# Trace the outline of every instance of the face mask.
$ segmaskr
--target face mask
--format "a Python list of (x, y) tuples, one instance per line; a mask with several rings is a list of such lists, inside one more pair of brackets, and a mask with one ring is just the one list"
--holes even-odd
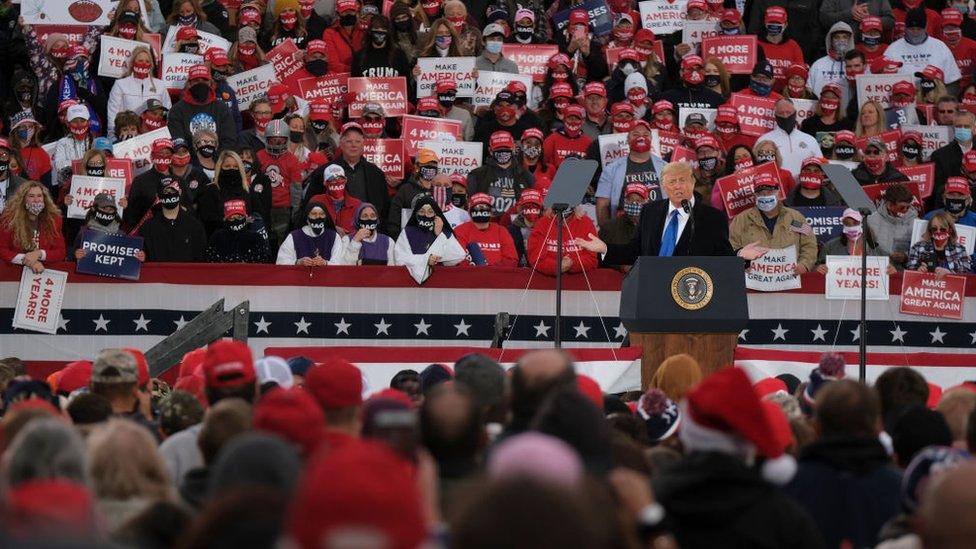
[(297, 14), (291, 13), (286, 14), (284, 13), (280, 16), (281, 27), (286, 30), (290, 30), (294, 29), (297, 23)]
[(534, 27), (516, 27), (516, 39), (523, 43), (527, 43), (531, 41), (534, 33)]
[(713, 88), (719, 86), (721, 82), (719, 75), (710, 74), (704, 76), (704, 84), (706, 87)]
[(541, 212), (539, 208), (524, 208), (522, 211), (522, 217), (527, 221), (533, 223), (538, 220)]
[(564, 128), (563, 128), (565, 135), (571, 138), (577, 137), (581, 134), (582, 130), (582, 121), (577, 122), (575, 121), (564, 121)]
[(908, 31), (907, 29), (904, 37), (906, 42), (912, 45), (919, 45), (925, 42), (928, 36), (925, 29), (912, 29)]
[(471, 219), (476, 223), (486, 223), (490, 221), (491, 217), (491, 211), (486, 209), (477, 209), (470, 212)]
[(632, 122), (628, 120), (620, 120), (612, 119), (611, 126), (612, 124), (613, 133), (625, 133), (629, 132)]
[(657, 118), (655, 117), (651, 123), (658, 129), (666, 131), (672, 131), (675, 126), (673, 119), (669, 117), (663, 118)]
[(105, 166), (94, 166), (90, 165), (86, 167), (86, 171), (89, 176), (96, 177), (104, 177), (105, 173)]
[(180, 196), (178, 193), (170, 192), (165, 192), (159, 196), (160, 203), (162, 204), (165, 209), (173, 209), (178, 207), (180, 202)]
[(96, 210), (94, 214), (94, 218), (99, 224), (103, 226), (107, 226), (111, 224), (116, 220), (116, 214), (111, 214)]
[(698, 159), (699, 170), (709, 172), (713, 171), (716, 167), (718, 158), (713, 157)]
[(918, 146), (905, 144), (902, 148), (901, 151), (903, 157), (908, 160), (916, 160), (919, 156), (920, 152), (920, 148)]
[(866, 36), (862, 36), (862, 41), (866, 46), (873, 47), (878, 45), (881, 43), (881, 39), (880, 35), (878, 36), (868, 36), (864, 35)]
[(966, 199), (952, 198), (944, 198), (944, 207), (947, 212), (954, 215), (958, 215), (963, 213), (966, 209)]
[(34, 203), (29, 202), (24, 204), (29, 214), (36, 216), (40, 214), (44, 210), (45, 206), (44, 202)]
[(628, 91), (627, 94), (628, 101), (636, 107), (640, 107), (645, 103), (647, 96), (647, 91), (640, 87), (635, 87)]
[(775, 155), (766, 153), (768, 154), (757, 154), (756, 157), (757, 162), (762, 163), (771, 162), (775, 162)]
[(920, 79), (920, 87), (924, 93), (930, 92), (936, 89), (936, 85), (933, 80), (925, 79)]
[(623, 209), (625, 213), (629, 216), (633, 218), (639, 217), (643, 204), (634, 202), (625, 201), (623, 205)]
[(324, 218), (315, 218), (307, 217), (307, 223), (310, 228), (315, 235), (319, 235), (324, 232), (325, 226), (325, 222)]
[(151, 71), (152, 66), (151, 63), (143, 61), (138, 61), (133, 64), (132, 71), (133, 75), (138, 79), (144, 79), (148, 77)]
[(784, 29), (784, 25), (780, 24), (767, 24), (766, 29), (767, 35), (774, 36), (781, 35)]
[(339, 17), (340, 26), (349, 27), (355, 25), (357, 22), (357, 16), (354, 14), (344, 14)]
[(238, 54), (242, 57), (248, 57), (253, 56), (256, 52), (256, 45), (252, 43), (247, 43), (243, 44), (239, 44), (238, 49)]
[(216, 148), (212, 145), (203, 145), (198, 147), (197, 151), (200, 156), (204, 158), (211, 158), (214, 156)]
[(304, 137), (304, 132), (298, 131), (289, 131), (289, 141), (296, 144), (302, 142)]
[(730, 138), (737, 133), (737, 127), (734, 125), (723, 124), (721, 125), (716, 125), (716, 131), (724, 137)]
[(75, 139), (80, 141), (87, 137), (90, 125), (88, 121), (81, 125), (70, 125), (69, 129), (72, 135)]
[(850, 146), (835, 146), (833, 150), (834, 154), (837, 159), (844, 160), (849, 160), (853, 157), (855, 152), (854, 147)]
[(775, 209), (777, 205), (778, 201), (776, 194), (769, 196), (756, 196), (756, 205), (759, 210), (765, 212), (769, 212)]
[(864, 163), (868, 170), (876, 174), (881, 172), (884, 168), (885, 162), (884, 158), (865, 158)]
[(848, 82), (852, 83), (856, 82), (856, 76), (865, 72), (863, 68), (860, 70), (855, 71), (853, 70), (849, 70), (845, 69), (845, 76)]
[(560, 72), (552, 72), (551, 75), (552, 79), (556, 82), (560, 82), (568, 80), (568, 73), (559, 71)]
[(831, 40), (832, 48), (839, 56), (843, 56), (849, 49), (849, 40), (845, 39), (835, 39)]
[(380, 136), (383, 132), (385, 124), (384, 119), (366, 120), (365, 119), (360, 121), (360, 123), (363, 128), (366, 135), (370, 137)]
[(305, 65), (306, 70), (311, 74), (317, 76), (322, 76), (327, 73), (328, 65), (326, 59), (313, 59), (306, 62)]
[(155, 169), (160, 173), (164, 173), (168, 172), (171, 162), (171, 157), (152, 157), (151, 161)]
[(731, 28), (722, 28), (722, 34), (725, 35), (737, 35), (739, 34), (739, 30), (736, 26)]
[(314, 6), (314, 2), (299, 2), (301, 16), (306, 19), (311, 17)]
[(225, 222), (227, 228), (234, 232), (239, 232), (243, 231), (246, 226), (246, 219), (230, 219)]
[(465, 16), (451, 16), (447, 18), (456, 32), (461, 33), (465, 27)]
[(8, 171), (9, 167), (9, 161), (5, 160), (4, 161), (0, 161), (0, 177), (5, 177)]
[(502, 49), (502, 42), (496, 40), (486, 41), (486, 49), (490, 54), (497, 55), (501, 53)]
[(438, 171), (438, 166), (420, 166), (418, 172), (420, 179), (428, 181), (432, 180), (437, 175)]
[(424, 110), (420, 111), (416, 111), (419, 116), (433, 118), (439, 118), (440, 114), (439, 110)]
[(629, 76), (629, 75), (634, 73), (637, 69), (635, 65), (631, 63), (624, 63), (621, 67), (621, 72), (625, 75)]
[(172, 165), (176, 167), (183, 167), (187, 166), (190, 162), (191, 158), (189, 154), (179, 155), (174, 155), (170, 157)]
[(359, 229), (365, 229), (371, 232), (375, 231), (378, 225), (377, 220), (367, 220), (359, 219)]
[(931, 236), (933, 243), (940, 248), (945, 246), (948, 241), (950, 236), (948, 232), (940, 232), (938, 233), (933, 233)]
[(230, 169), (226, 170), (222, 170), (218, 182), (221, 187), (230, 188), (238, 188), (242, 186), (242, 180), (240, 172), (235, 169)]
[(328, 127), (328, 123), (323, 121), (312, 121), (311, 124), (312, 131), (317, 134), (325, 131)]
[(182, 53), (193, 54), (197, 54), (199, 50), (199, 44), (184, 44), (179, 47), (179, 52)]
[(512, 156), (512, 151), (506, 150), (498, 150), (493, 153), (493, 156), (496, 162), (500, 165), (505, 165), (511, 162)]
[(181, 26), (194, 26), (197, 20), (197, 16), (195, 15), (178, 16), (178, 24)]
[(435, 41), (436, 46), (441, 49), (445, 50), (449, 48), (452, 42), (452, 35), (445, 35), (443, 36), (436, 36)]
[(149, 131), (160, 128), (166, 125), (166, 120), (162, 116), (146, 113), (142, 114), (142, 121), (145, 126)]
[(795, 129), (796, 123), (796, 117), (795, 113), (787, 117), (775, 116), (777, 125), (780, 129), (787, 133), (791, 133)]
[(541, 154), (541, 147), (533, 146), (529, 147), (523, 146), (522, 151), (523, 156), (527, 158), (532, 159), (538, 158)]
[(702, 84), (704, 80), (704, 75), (703, 70), (692, 70), (682, 71), (682, 79), (688, 84), (695, 86)]
[(635, 135), (629, 139), (629, 146), (631, 151), (640, 154), (650, 152), (651, 144), (650, 137), (643, 135)]
[(501, 122), (510, 122), (515, 118), (516, 114), (516, 110), (514, 106), (497, 106), (494, 110), (496, 118)]
[(417, 224), (419, 228), (429, 231), (433, 231), (435, 223), (435, 216), (424, 216), (417, 213), (416, 218)]
[(820, 104), (821, 110), (826, 114), (830, 114), (837, 111), (839, 108), (839, 100), (833, 99), (829, 99), (825, 98), (820, 100)]
[(201, 103), (208, 99), (210, 92), (210, 84), (201, 82), (193, 85), (188, 89), (191, 96), (196, 102)]
[(805, 172), (799, 174), (799, 183), (802, 188), (814, 190), (821, 188), (822, 184), (821, 174), (809, 172)]
[(62, 47), (51, 48), (50, 53), (51, 57), (55, 59), (62, 60), (66, 59), (70, 52), (70, 48), (66, 46)]
[(466, 194), (452, 194), (451, 201), (452, 205), (459, 208), (464, 209), (466, 206)]
[(761, 83), (755, 80), (750, 80), (749, 86), (751, 91), (757, 95), (765, 97), (769, 95), (772, 90), (772, 86), (770, 85)]
[(449, 109), (452, 108), (455, 102), (456, 96), (449, 94), (445, 94), (443, 95), (439, 95), (438, 98), (439, 105), (445, 109)]
[(31, 140), (34, 134), (34, 128), (32, 127), (17, 128), (17, 135), (20, 141), (25, 144)]
[(372, 30), (371, 35), (371, 39), (374, 46), (381, 47), (386, 43), (387, 35), (387, 31)]
[(862, 234), (862, 229), (860, 225), (854, 226), (843, 226), (843, 234), (850, 240), (855, 240), (859, 239)]
[(961, 143), (964, 142), (970, 142), (973, 136), (971, 128), (965, 127), (961, 128), (957, 126), (954, 131), (954, 136), (956, 140)]
[(633, 31), (626, 31), (619, 29), (614, 29), (613, 33), (615, 41), (622, 43), (629, 43), (633, 36)]

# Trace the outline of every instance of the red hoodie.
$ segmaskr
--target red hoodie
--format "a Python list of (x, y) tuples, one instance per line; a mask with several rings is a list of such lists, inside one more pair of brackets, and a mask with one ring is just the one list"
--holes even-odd
[(574, 155), (581, 158), (585, 157), (587, 149), (592, 141), (591, 138), (582, 133), (577, 138), (570, 138), (560, 131), (557, 131), (550, 134), (545, 140), (543, 144), (543, 157), (545, 162), (550, 166), (554, 173), (558, 168), (562, 161), (569, 156)]
[(764, 42), (759, 42), (767, 59), (773, 68), (774, 78), (775, 78), (774, 89), (780, 89), (785, 86), (787, 81), (786, 74), (787, 69), (793, 64), (804, 64), (804, 59), (802, 51), (798, 44), (793, 39), (789, 39), (779, 44), (775, 44)]
[(344, 230), (346, 234), (353, 235), (356, 231), (354, 224), (356, 211), (361, 204), (360, 200), (347, 194), (343, 200), (343, 209), (337, 214), (335, 210), (335, 204), (332, 198), (331, 199), (327, 193), (323, 193), (312, 196), (309, 202), (317, 201), (325, 204), (327, 210), (336, 227)]
[(461, 224), (454, 229), (454, 234), (461, 246), (466, 249), (470, 242), (477, 242), (488, 265), (514, 267), (518, 265), (518, 254), (511, 236), (507, 230), (497, 223), (489, 222), (488, 227), (482, 230), (475, 226), (474, 222), (469, 221)]
[(336, 22), (324, 31), (322, 39), (326, 44), (326, 58), (328, 62), (329, 73), (350, 72), (352, 58), (355, 52), (361, 51), (365, 33), (358, 25), (354, 27), (350, 35)]
[[(534, 266), (541, 273), (555, 275), (558, 266), (556, 255), (558, 243), (557, 238), (557, 227), (555, 223), (555, 217), (550, 214), (541, 218), (534, 226), (529, 238), (527, 246), (527, 256), (530, 266)], [(596, 230), (592, 221), (585, 215), (578, 216), (574, 214), (566, 219), (566, 224), (563, 229), (563, 256), (572, 258), (572, 265), (568, 272), (575, 273), (592, 270), (597, 267), (597, 254), (579, 248), (575, 243), (574, 238), (587, 239), (589, 234), (596, 234)]]
[(289, 208), (291, 204), (291, 183), (302, 184), (302, 166), (292, 152), (286, 150), (281, 156), (273, 157), (265, 149), (257, 151), (257, 158), (264, 172), (272, 183), (272, 208)]

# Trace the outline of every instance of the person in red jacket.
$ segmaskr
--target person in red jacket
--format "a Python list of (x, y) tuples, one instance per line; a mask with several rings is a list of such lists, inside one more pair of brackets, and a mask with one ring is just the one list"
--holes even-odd
[(455, 236), (463, 248), (467, 249), (471, 243), (477, 243), (485, 260), (487, 265), (514, 267), (518, 265), (518, 256), (513, 239), (507, 230), (497, 223), (491, 222), (492, 210), (492, 198), (484, 193), (476, 193), (469, 198), (468, 202), (471, 221), (463, 223), (454, 229)]
[(322, 39), (326, 44), (326, 58), (329, 64), (329, 70), (334, 73), (345, 72), (350, 72), (353, 54), (361, 50), (365, 32), (358, 24), (359, 1), (355, 0), (338, 0), (336, 6), (337, 20), (322, 34)]
[(745, 135), (741, 132), (736, 109), (731, 104), (725, 104), (718, 107), (715, 123), (715, 132), (725, 152), (729, 151), (736, 145), (741, 144), (747, 146), (751, 151), (756, 141), (757, 137)]
[(547, 209), (544, 216), (535, 223), (527, 245), (527, 258), (530, 266), (542, 273), (554, 275), (558, 267), (562, 272), (577, 273), (597, 268), (597, 254), (578, 247), (574, 238), (586, 239), (591, 234), (597, 234), (592, 220), (579, 207), (567, 211), (564, 218), (563, 239), (563, 256), (561, 261), (556, 258), (558, 244), (556, 218), (552, 210)]
[(324, 77), (329, 71), (330, 67), (328, 55), (328, 45), (323, 40), (317, 39), (313, 39), (306, 44), (303, 66), (294, 73), (285, 83), (292, 95), (298, 96), (302, 95), (298, 82), (306, 78), (317, 78)]
[(782, 6), (771, 6), (766, 10), (764, 19), (765, 33), (760, 33), (759, 43), (767, 59), (773, 68), (774, 79), (773, 90), (781, 90), (786, 84), (787, 77), (786, 72), (791, 65), (804, 63), (803, 51), (794, 39), (786, 38), (787, 18), (787, 12)]
[(860, 34), (860, 38), (855, 45), (855, 49), (862, 52), (865, 57), (865, 61), (869, 63), (879, 58), (883, 57), (887, 47), (882, 38), (883, 26), (881, 18), (876, 16), (869, 16), (862, 19), (859, 25)]
[(592, 139), (583, 133), (583, 122), (585, 115), (585, 108), (578, 104), (571, 104), (566, 106), (563, 112), (563, 127), (550, 134), (545, 140), (543, 146), (543, 157), (546, 163), (551, 166), (553, 170), (557, 170), (562, 161), (569, 156), (584, 157)]
[(942, 31), (943, 40), (952, 53), (961, 74), (961, 78), (958, 84), (958, 90), (964, 90), (973, 80), (976, 56), (976, 41), (962, 35), (963, 14), (956, 8), (947, 8), (941, 11), (943, 24)]
[(60, 262), (65, 259), (66, 252), (64, 238), (61, 232), (61, 221), (60, 212), (45, 187), (39, 182), (30, 181), (20, 184), (6, 205), (0, 220), (0, 260), (30, 268), (34, 273), (39, 274), (45, 270), (42, 261)]
[(271, 228), (279, 238), (279, 242), (283, 241), (288, 232), (292, 207), (300, 201), (302, 177), (302, 166), (294, 154), (287, 150), (287, 146), (290, 129), (282, 119), (275, 119), (268, 123), (264, 133), (266, 142), (265, 149), (257, 151), (257, 160), (271, 183)]
[(347, 178), (344, 169), (335, 163), (326, 167), (323, 173), (323, 180), (326, 192), (312, 197), (308, 202), (319, 202), (325, 205), (328, 213), (335, 225), (336, 232), (341, 236), (354, 234), (357, 229), (353, 226), (357, 219), (355, 215), (361, 203), (358, 199), (347, 194), (346, 190)]

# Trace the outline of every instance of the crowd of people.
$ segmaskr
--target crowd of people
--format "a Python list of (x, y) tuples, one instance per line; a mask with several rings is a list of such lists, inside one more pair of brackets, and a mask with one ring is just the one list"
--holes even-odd
[(0, 535), (4, 545), (30, 547), (218, 548), (222, 547), (383, 548), (566, 548), (860, 547), (945, 549), (970, 547), (976, 529), (976, 464), (969, 452), (976, 447), (976, 387), (971, 382), (943, 391), (909, 367), (889, 368), (869, 386), (847, 378), (842, 356), (826, 353), (805, 380), (789, 374), (755, 379), (736, 366), (705, 373), (690, 355), (673, 355), (656, 367), (647, 390), (605, 395), (595, 380), (578, 372), (570, 354), (557, 350), (528, 351), (509, 371), (485, 355), (467, 354), (454, 363), (398, 371), (386, 387), (370, 387), (362, 370), (337, 357), (318, 364), (302, 356), (255, 358), (245, 343), (220, 339), (181, 358), (173, 386), (151, 376), (144, 355), (136, 349), (105, 349), (92, 361), (76, 361), (46, 377), (31, 378), (19, 358), (0, 359), (2, 517)]
[[(596, 236), (611, 248), (634, 240), (643, 205), (668, 198), (663, 167), (678, 160), (690, 166), (693, 206), (715, 208), (725, 219), (733, 252), (751, 244), (765, 248), (797, 247), (795, 272), (822, 271), (827, 253), (889, 256), (891, 269), (967, 273), (973, 266), (956, 226), (976, 226), (972, 195), (976, 172), (976, 86), (973, 82), (976, 28), (968, 2), (939, 0), (828, 1), (811, 4), (689, 0), (682, 15), (687, 22), (714, 22), (714, 35), (757, 37), (751, 75), (707, 54), (680, 30), (655, 36), (634, 0), (614, 0), (591, 12), (573, 1), (513, 3), (507, 0), (392, 2), (349, 0), (119, 0), (106, 27), (88, 26), (75, 36), (38, 28), (21, 18), (19, 4), (7, 0), (0, 11), (2, 127), (0, 131), (0, 259), (41, 271), (45, 262), (84, 257), (80, 244), (94, 232), (141, 236), (143, 262), (265, 262), (314, 266), (372, 264), (407, 265), (420, 280), (433, 266), (467, 264), (535, 267), (544, 272), (577, 272), (613, 264), (594, 252)], [(458, 140), (482, 143), (484, 156), (470, 173), (458, 173), (430, 148), (404, 159), (404, 178), (393, 177), (363, 155), (374, 141), (402, 137), (402, 116), (387, 116), (381, 103), (366, 102), (355, 117), (349, 115), (350, 96), (307, 101), (296, 81), (335, 76), (405, 79), (410, 114), (459, 122)], [(459, 82), (440, 77), (427, 97), (417, 97), (417, 83), (424, 75), (418, 59), (470, 57), (478, 72), (515, 73), (528, 70), (505, 56), (505, 45), (551, 45), (556, 48), (531, 90), (515, 79), (484, 107), (459, 94)], [(823, 167), (831, 163), (843, 164), (863, 186), (882, 184), (878, 212), (865, 219), (854, 209), (843, 213), (841, 235), (818, 244), (797, 207), (845, 205)], [(115, 145), (165, 126), (171, 137), (153, 140), (148, 157), (131, 161), (132, 179), (125, 192), (86, 200), (87, 216), (68, 215), (75, 176), (104, 177), (113, 169)], [(566, 212), (566, 256), (555, 258), (555, 216), (543, 203), (560, 163), (571, 156), (602, 161), (581, 206)], [(292, 43), (301, 51), (298, 72), (242, 107), (228, 78), (269, 63), (269, 50)], [(131, 51), (120, 79), (100, 76), (102, 36), (146, 42)], [(768, 163), (775, 164), (744, 188), (752, 207), (734, 213), (716, 180)], [(183, 88), (172, 90), (159, 69), (167, 55), (200, 54), (201, 62), (186, 69)], [(738, 100), (768, 99), (764, 135), (751, 135)], [(859, 98), (858, 75), (901, 75), (888, 91)], [(601, 135), (626, 134), (625, 156), (610, 160)], [(922, 239), (911, 239), (914, 220), (928, 219)], [(797, 112), (800, 100), (813, 102), (813, 112)], [(931, 163), (931, 177), (911, 170)]]

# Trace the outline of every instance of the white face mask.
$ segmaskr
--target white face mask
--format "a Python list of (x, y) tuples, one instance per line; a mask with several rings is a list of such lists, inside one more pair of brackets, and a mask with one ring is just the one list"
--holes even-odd
[(862, 233), (862, 229), (860, 225), (854, 226), (847, 226), (843, 227), (843, 232), (845, 236), (849, 239), (854, 240), (859, 239)]
[(758, 209), (764, 212), (769, 212), (773, 210), (777, 205), (778, 200), (775, 194), (768, 196), (756, 196), (756, 205)]
[(32, 215), (39, 215), (43, 211), (45, 206), (43, 202), (31, 203), (33, 202), (26, 202), (25, 205), (28, 212)]

